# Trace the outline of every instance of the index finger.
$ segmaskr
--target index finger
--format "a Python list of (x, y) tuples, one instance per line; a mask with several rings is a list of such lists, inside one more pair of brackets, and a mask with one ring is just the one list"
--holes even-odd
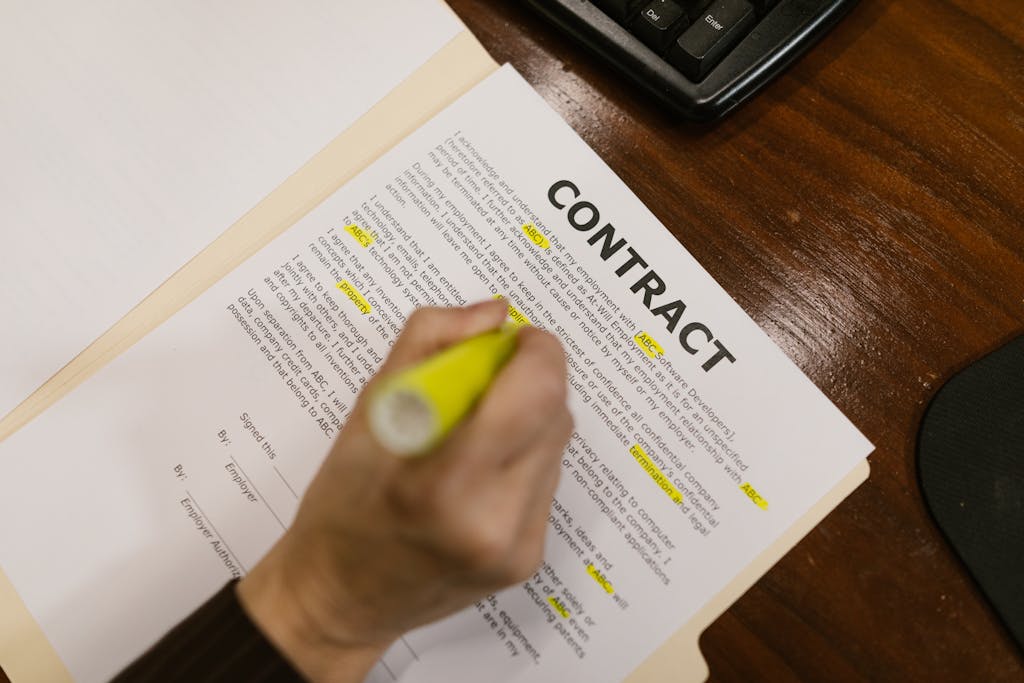
[(486, 300), (464, 307), (443, 308), (439, 307), (427, 307), (418, 309), (412, 313), (377, 375), (381, 376), (398, 370), (421, 361), (444, 348), (476, 335), (496, 329), (506, 318), (507, 304), (496, 300)]

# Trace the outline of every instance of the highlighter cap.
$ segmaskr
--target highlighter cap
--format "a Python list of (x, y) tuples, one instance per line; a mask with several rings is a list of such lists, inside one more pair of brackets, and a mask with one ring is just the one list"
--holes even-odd
[(399, 455), (408, 455), (417, 453), (429, 447), (436, 439), (437, 426), (439, 422), (438, 416), (429, 401), (421, 394), (407, 388), (398, 387), (380, 392), (371, 403), (369, 414), (370, 426), (378, 441), (388, 450)]
[(385, 379), (371, 398), (369, 413), (370, 427), (379, 442), (388, 450), (399, 456), (421, 455), (437, 444), (470, 412), (486, 391), (491, 382), (515, 349), (516, 329), (513, 325), (470, 338), (438, 353), (419, 364)]

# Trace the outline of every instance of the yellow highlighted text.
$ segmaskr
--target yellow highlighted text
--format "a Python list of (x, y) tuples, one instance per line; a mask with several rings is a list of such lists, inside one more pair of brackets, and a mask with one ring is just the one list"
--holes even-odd
[(634, 337), (634, 340), (647, 356), (653, 359), (661, 356), (664, 352), (663, 347), (657, 342), (646, 332), (641, 332)]
[[(528, 326), (532, 325), (531, 321), (520, 311), (514, 307), (510, 302), (508, 305), (508, 317), (513, 324), (517, 327)], [(505, 299), (505, 297), (500, 294), (495, 294), (493, 298), (498, 299)]]
[(744, 483), (740, 488), (751, 500), (755, 504), (762, 509), (767, 510), (768, 508), (768, 501), (761, 496), (752, 485), (748, 483)]
[(522, 230), (530, 240), (533, 243), (540, 248), (546, 250), (550, 248), (550, 243), (547, 237), (532, 223), (522, 225)]
[(343, 280), (335, 286), (348, 297), (356, 306), (363, 315), (370, 313), (372, 309), (369, 303), (355, 288), (349, 281)]
[(548, 601), (559, 615), (564, 618), (569, 618), (570, 613), (565, 604), (555, 596), (550, 596)]
[(372, 233), (361, 228), (355, 224), (351, 224), (344, 227), (344, 231), (351, 235), (364, 248), (368, 247), (374, 243), (377, 237)]
[(656, 464), (652, 461), (639, 444), (634, 444), (630, 449), (630, 453), (634, 458), (662, 490), (671, 498), (674, 503), (679, 504), (683, 503), (683, 495), (661, 471)]
[(614, 592), (612, 585), (605, 575), (592, 564), (587, 566), (586, 571), (608, 594), (613, 594)]

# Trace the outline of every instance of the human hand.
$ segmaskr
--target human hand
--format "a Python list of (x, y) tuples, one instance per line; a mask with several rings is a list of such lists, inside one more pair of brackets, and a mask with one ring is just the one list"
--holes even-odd
[(408, 630), (446, 616), (499, 589), (528, 577), (541, 561), (548, 513), (560, 472), (560, 456), (573, 428), (567, 405), (566, 363), (558, 340), (537, 328), (521, 328), (514, 354), (470, 416), (431, 452), (419, 458), (401, 459), (385, 452), (368, 427), (366, 398), (383, 376), (418, 362), (451, 344), (498, 327), (505, 320), (506, 304), (497, 300), (459, 309), (423, 309), (413, 314), (377, 377), (367, 385), (331, 451), (305, 495), (293, 525), (237, 588), (246, 611), (298, 670), (313, 680), (360, 681), (391, 642)]

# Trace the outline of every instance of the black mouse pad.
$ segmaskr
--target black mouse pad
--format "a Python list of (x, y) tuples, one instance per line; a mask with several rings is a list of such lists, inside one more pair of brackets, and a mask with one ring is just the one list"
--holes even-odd
[(958, 373), (941, 388), (928, 407), (921, 428), (918, 445), (918, 471), (925, 499), (936, 521), (1020, 646), (1024, 648), (1024, 335)]

